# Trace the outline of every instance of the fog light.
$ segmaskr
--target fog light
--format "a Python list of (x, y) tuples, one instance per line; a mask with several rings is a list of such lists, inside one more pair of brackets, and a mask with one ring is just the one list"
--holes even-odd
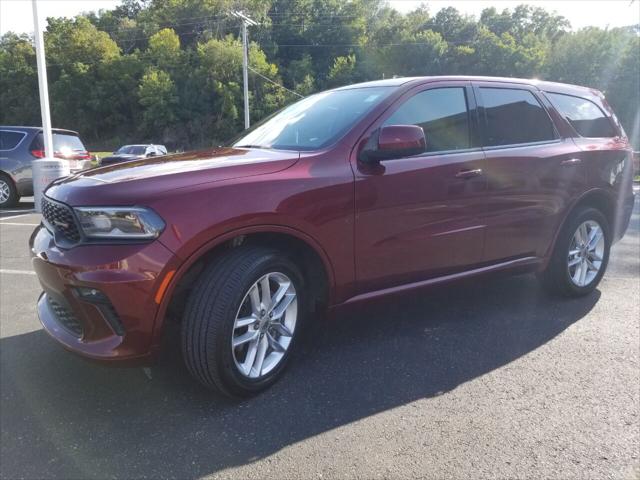
[(107, 297), (99, 290), (93, 288), (81, 287), (76, 287), (75, 290), (79, 298), (85, 301), (93, 303), (103, 303), (108, 302)]

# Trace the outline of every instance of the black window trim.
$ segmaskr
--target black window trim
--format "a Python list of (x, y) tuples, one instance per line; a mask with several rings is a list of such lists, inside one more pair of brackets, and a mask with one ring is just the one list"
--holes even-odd
[(27, 133), (22, 131), (3, 128), (0, 131), (0, 132), (4, 132), (17, 133), (22, 135), (22, 137), (16, 144), (13, 148), (9, 149), (4, 149), (0, 148), (0, 151), (4, 152), (8, 152), (16, 150), (23, 142), (27, 136)]
[[(472, 82), (473, 91), (476, 96), (478, 115), (479, 133), (481, 148), (485, 151), (491, 151), (503, 149), (518, 148), (530, 146), (535, 146), (560, 143), (564, 140), (560, 134), (545, 104), (537, 94), (541, 91), (528, 84), (505, 84), (496, 82), (489, 85), (482, 82)], [(483, 99), (480, 90), (482, 88), (486, 88), (510, 90), (522, 90), (531, 93), (539, 104), (546, 114), (551, 124), (556, 138), (549, 140), (490, 146), (485, 144), (487, 143), (486, 136), (487, 122)]]
[[(570, 127), (575, 134), (580, 138), (592, 139), (615, 138), (619, 136), (617, 127), (612, 120), (611, 116), (607, 115), (605, 111), (593, 101), (581, 96), (550, 90), (545, 90), (541, 92), (548, 100), (562, 118)], [(607, 120), (612, 129), (614, 136), (610, 137), (587, 137), (580, 134), (562, 112), (561, 112), (547, 95), (548, 94), (561, 95), (575, 98), (586, 101), (594, 105), (602, 114)]]
[(415, 88), (408, 91), (394, 102), (378, 119), (378, 128), (381, 128), (387, 119), (392, 115), (407, 101), (417, 95), (426, 91), (438, 89), (453, 88), (458, 88), (464, 91), (469, 129), (469, 141), (470, 147), (463, 149), (444, 150), (433, 152), (425, 152), (414, 155), (393, 159), (383, 160), (382, 163), (389, 161), (394, 161), (406, 159), (415, 159), (435, 156), (470, 153), (482, 151), (482, 147), (480, 143), (480, 128), (477, 107), (477, 103), (473, 89), (469, 81), (462, 84), (436, 83), (430, 83), (422, 84)]

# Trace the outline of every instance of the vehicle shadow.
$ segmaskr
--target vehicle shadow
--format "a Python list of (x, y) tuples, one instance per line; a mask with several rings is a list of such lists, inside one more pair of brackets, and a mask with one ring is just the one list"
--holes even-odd
[(552, 299), (541, 293), (532, 275), (476, 281), (399, 298), (310, 326), (284, 378), (267, 392), (243, 402), (231, 401), (204, 390), (192, 381), (179, 358), (165, 358), (147, 377), (141, 369), (109, 368), (88, 363), (65, 352), (41, 330), (0, 340), (2, 409), (1, 474), (7, 478), (117, 478), (158, 477), (197, 478), (268, 456), (289, 445), (371, 415), (421, 399), (439, 395), (520, 358), (556, 337), (591, 310), (601, 294), (597, 291), (585, 298), (574, 300)]

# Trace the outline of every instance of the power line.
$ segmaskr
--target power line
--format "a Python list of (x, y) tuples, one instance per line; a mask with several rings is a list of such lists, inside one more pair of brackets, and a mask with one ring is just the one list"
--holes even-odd
[(271, 83), (301, 98), (305, 97), (299, 93), (289, 89), (283, 85), (280, 84), (269, 78), (257, 71), (250, 67), (248, 67), (248, 70)]

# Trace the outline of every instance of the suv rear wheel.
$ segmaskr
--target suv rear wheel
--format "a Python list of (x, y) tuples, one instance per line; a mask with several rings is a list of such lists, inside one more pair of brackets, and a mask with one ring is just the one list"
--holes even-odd
[(16, 188), (12, 180), (8, 176), (4, 174), (0, 174), (0, 208), (5, 208), (12, 207), (16, 205), (19, 199)]
[(608, 223), (604, 216), (599, 210), (589, 207), (583, 207), (576, 211), (562, 229), (558, 237), (552, 257), (546, 270), (539, 275), (543, 285), (549, 292), (567, 296), (580, 296), (588, 294), (595, 289), (604, 274), (608, 263), (611, 241), (611, 237)]
[(276, 381), (286, 366), (300, 328), (304, 296), (303, 279), (296, 265), (279, 252), (261, 247), (246, 246), (235, 249), (206, 268), (188, 299), (182, 326), (182, 349), (186, 364), (191, 373), (200, 383), (230, 396), (249, 396), (266, 388)]

